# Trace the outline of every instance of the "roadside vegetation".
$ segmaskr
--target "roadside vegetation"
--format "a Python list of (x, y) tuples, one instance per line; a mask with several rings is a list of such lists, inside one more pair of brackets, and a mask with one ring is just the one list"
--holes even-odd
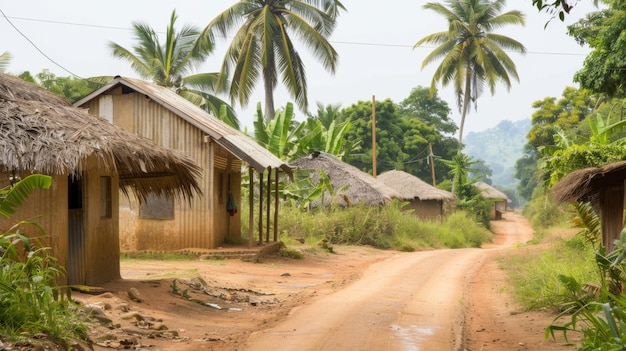
[[(87, 338), (86, 316), (79, 311), (78, 306), (72, 302), (68, 287), (57, 286), (58, 279), (63, 276), (64, 271), (55, 258), (48, 254), (49, 249), (38, 245), (35, 238), (47, 235), (43, 229), (34, 221), (19, 221), (0, 235), (0, 342), (23, 346), (29, 349), (41, 349), (53, 347), (55, 349), (72, 349), (78, 344), (84, 343)], [(9, 219), (34, 190), (48, 188), (51, 183), (51, 177), (40, 175), (32, 175), (0, 190), (0, 215)], [(24, 235), (26, 227), (40, 234), (30, 239)]]
[[(323, 209), (306, 212), (298, 208), (283, 206), (280, 210), (280, 232), (279, 239), (288, 246), (302, 241), (306, 244), (312, 246), (325, 242), (336, 245), (366, 245), (381, 249), (391, 249), (403, 251), (413, 251), (434, 248), (447, 248), (478, 247), (482, 244), (491, 240), (491, 233), (468, 216), (466, 212), (460, 211), (445, 217), (440, 221), (426, 221), (418, 219), (414, 214), (401, 211), (401, 202), (395, 202), (388, 206), (380, 207), (356, 206), (345, 209), (341, 208)], [(241, 221), (247, 224), (247, 218)], [(246, 232), (248, 228), (244, 228), (242, 232)]]

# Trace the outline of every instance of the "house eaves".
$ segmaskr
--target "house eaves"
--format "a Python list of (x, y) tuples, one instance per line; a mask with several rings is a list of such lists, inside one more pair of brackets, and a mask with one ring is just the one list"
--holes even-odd
[(214, 141), (259, 172), (263, 172), (269, 168), (280, 168), (291, 175), (291, 168), (284, 162), (257, 143), (250, 137), (238, 130), (229, 126), (212, 115), (177, 94), (173, 90), (137, 79), (117, 76), (111, 82), (76, 102), (74, 106), (80, 106), (100, 95), (120, 85), (126, 87), (144, 95), (182, 118), (202, 131)]

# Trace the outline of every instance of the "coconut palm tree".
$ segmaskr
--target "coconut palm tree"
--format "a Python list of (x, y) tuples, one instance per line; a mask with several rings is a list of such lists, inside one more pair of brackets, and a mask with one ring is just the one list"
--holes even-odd
[(8, 51), (4, 51), (6, 52), (0, 53), (0, 73), (4, 73), (6, 69), (9, 65), (11, 59), (11, 55)]
[(322, 63), (325, 69), (332, 73), (336, 70), (339, 55), (327, 40), (335, 28), (339, 11), (346, 9), (339, 0), (240, 0), (220, 14), (208, 24), (202, 34), (212, 43), (216, 36), (226, 37), (230, 31), (237, 29), (226, 53), (221, 69), (220, 82), (231, 76), (229, 94), (233, 102), (238, 101), (243, 106), (247, 105), (256, 84), (261, 76), (264, 82), (265, 104), (265, 118), (269, 119), (274, 117), (275, 111), (273, 94), (278, 82), (279, 76), (288, 91), (295, 100), (299, 108), (304, 111), (308, 110), (307, 84), (304, 64), (292, 39), (297, 36)]
[(509, 90), (511, 86), (511, 77), (519, 81), (515, 64), (504, 50), (512, 50), (524, 54), (526, 50), (523, 44), (509, 37), (492, 32), (507, 25), (524, 25), (524, 15), (518, 11), (502, 12), (506, 0), (450, 0), (446, 2), (447, 7), (440, 3), (427, 3), (423, 9), (431, 10), (444, 17), (448, 22), (448, 30), (427, 35), (414, 45), (414, 49), (424, 44), (434, 44), (439, 45), (422, 61), (422, 68), (436, 60), (442, 59), (431, 80), (430, 92), (434, 94), (438, 81), (443, 86), (453, 83), (457, 98), (457, 103), (461, 116), (459, 135), (459, 142), (461, 145), (466, 115), (472, 102), (476, 108), (477, 99), (481, 94), (484, 83), (488, 85), (494, 95), (496, 83), (503, 82)]
[[(137, 42), (132, 51), (112, 42), (108, 43), (115, 57), (130, 63), (132, 68), (144, 79), (152, 80), (155, 84), (173, 89), (178, 94), (221, 119), (226, 118), (225, 122), (238, 129), (239, 123), (233, 110), (227, 103), (211, 93), (219, 91), (218, 80), (218, 73), (205, 73), (191, 74), (198, 66), (204, 62), (213, 49), (213, 45), (205, 39), (199, 40), (200, 29), (185, 25), (179, 32), (175, 32), (176, 12), (173, 11), (166, 32), (165, 43), (162, 45), (156, 32), (146, 24), (134, 22), (133, 26)], [(227, 114), (220, 113), (220, 108), (223, 104), (227, 106)]]

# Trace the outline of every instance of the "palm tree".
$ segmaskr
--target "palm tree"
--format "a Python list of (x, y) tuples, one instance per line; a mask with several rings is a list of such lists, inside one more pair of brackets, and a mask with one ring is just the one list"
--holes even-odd
[(481, 95), (484, 83), (488, 85), (493, 96), (495, 92), (495, 85), (501, 80), (510, 90), (512, 77), (519, 81), (515, 64), (504, 50), (513, 50), (524, 54), (527, 50), (521, 43), (509, 37), (492, 32), (506, 25), (524, 25), (524, 15), (518, 11), (502, 12), (506, 0), (450, 0), (446, 2), (447, 7), (440, 3), (427, 3), (423, 9), (432, 10), (448, 20), (448, 30), (427, 35), (416, 43), (414, 48), (424, 44), (434, 44), (439, 45), (422, 61), (422, 68), (438, 59), (442, 59), (433, 76), (430, 89), (432, 95), (439, 81), (444, 87), (453, 81), (457, 97), (457, 104), (462, 117), (459, 132), (459, 143), (462, 144), (465, 119), (471, 103), (476, 107), (477, 98)]
[(0, 53), (0, 73), (4, 73), (6, 69), (9, 65), (11, 58), (11, 54), (7, 51)]
[[(204, 109), (219, 118), (226, 118), (225, 122), (238, 129), (239, 123), (232, 108), (228, 104), (210, 93), (218, 91), (218, 73), (201, 73), (188, 75), (204, 62), (213, 49), (213, 45), (207, 40), (199, 40), (200, 29), (189, 26), (185, 26), (177, 33), (174, 28), (177, 17), (173, 10), (166, 32), (165, 43), (162, 45), (156, 32), (145, 24), (134, 22), (133, 26), (137, 42), (132, 51), (112, 42), (108, 43), (115, 57), (129, 62), (134, 70), (144, 79), (149, 79), (158, 85), (174, 89), (176, 93)], [(220, 113), (220, 108), (223, 104), (227, 106), (227, 114)]]
[(256, 84), (261, 76), (264, 82), (265, 104), (265, 118), (269, 119), (274, 117), (275, 113), (273, 93), (277, 85), (279, 76), (301, 110), (308, 110), (307, 85), (304, 64), (292, 39), (294, 35), (308, 46), (329, 72), (335, 73), (339, 56), (327, 39), (334, 31), (339, 11), (346, 9), (339, 0), (240, 0), (213, 19), (203, 31), (203, 36), (213, 43), (216, 36), (226, 37), (230, 31), (238, 28), (224, 58), (220, 74), (220, 83), (231, 76), (229, 92), (232, 101), (238, 100), (242, 106), (247, 105)]

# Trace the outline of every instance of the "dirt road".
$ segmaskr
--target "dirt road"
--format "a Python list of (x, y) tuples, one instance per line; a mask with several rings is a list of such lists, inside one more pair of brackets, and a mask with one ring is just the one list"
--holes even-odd
[[(96, 350), (116, 348), (171, 350), (253, 351), (258, 350), (393, 350), (406, 351), (454, 350), (531, 350), (540, 351), (567, 349), (552, 341), (543, 340), (543, 331), (553, 317), (549, 312), (519, 312), (507, 291), (506, 275), (497, 267), (495, 257), (504, 254), (524, 254), (516, 244), (528, 241), (533, 235), (528, 223), (519, 214), (507, 213), (503, 221), (493, 221), (494, 242), (479, 249), (439, 250), (408, 253), (376, 250), (365, 247), (336, 247), (337, 254), (307, 252), (302, 260), (271, 256), (259, 264), (237, 260), (215, 261), (122, 261), (122, 279), (104, 286), (111, 293), (93, 296), (77, 294), (77, 298), (93, 306), (108, 306), (104, 311), (113, 325), (92, 328), (91, 339), (99, 341)], [(141, 292), (141, 301), (132, 300), (127, 293), (131, 287)]]
[(519, 217), (515, 220), (505, 220), (494, 225), (494, 230), (500, 233), (492, 245), (487, 249), (442, 250), (402, 254), (370, 266), (357, 282), (334, 294), (318, 299), (310, 304), (295, 310), (281, 323), (272, 328), (252, 334), (245, 345), (245, 351), (269, 350), (279, 344), (281, 350), (459, 350), (463, 345), (464, 307), (468, 284), (486, 258), (494, 252), (531, 239), (532, 233), (527, 226), (519, 225)]

